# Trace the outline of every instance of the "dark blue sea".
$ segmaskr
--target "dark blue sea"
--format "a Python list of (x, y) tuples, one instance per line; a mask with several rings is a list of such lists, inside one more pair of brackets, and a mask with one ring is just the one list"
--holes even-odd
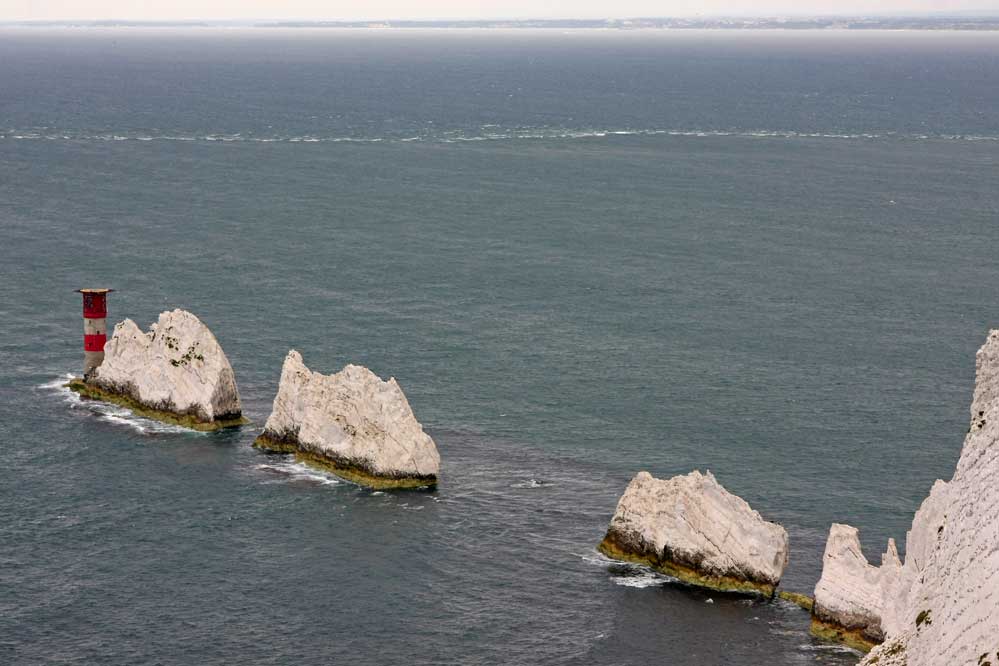
[[(809, 637), (807, 613), (785, 603), (755, 601), (682, 587), (638, 567), (610, 563), (595, 552), (621, 491), (639, 469), (666, 476), (705, 469), (790, 533), (792, 553), (783, 588), (809, 592), (819, 576), (825, 537), (833, 520), (857, 525), (874, 562), (890, 536), (900, 540), (934, 480), (951, 476), (968, 422), (976, 350), (999, 314), (999, 33), (190, 29), (0, 29), (0, 663), (15, 665), (411, 664), (736, 665), (855, 664), (858, 655)], [(282, 358), (291, 347), (324, 373), (354, 362), (398, 379), (443, 456), (442, 482), (435, 492), (372, 492), (251, 448), (276, 392)], [(165, 308), (188, 308), (210, 325), (233, 363), (250, 426), (217, 434), (195, 434), (75, 400), (59, 385), (82, 366), (81, 287), (112, 286), (109, 317), (148, 325)]]

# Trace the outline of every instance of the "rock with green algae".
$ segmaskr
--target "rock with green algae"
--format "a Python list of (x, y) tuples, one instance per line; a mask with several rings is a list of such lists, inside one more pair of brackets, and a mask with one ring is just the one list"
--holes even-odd
[(778, 590), (777, 594), (779, 598), (794, 604), (807, 611), (812, 611), (814, 604), (814, 598), (806, 594), (782, 590)]
[(92, 371), (86, 381), (74, 379), (68, 387), (86, 397), (106, 401), (128, 407), (140, 415), (199, 430), (212, 430), (244, 423), (239, 394), (232, 368), (224, 352), (209, 328), (191, 313), (177, 309), (161, 314), (145, 333), (129, 318), (116, 325), (111, 339), (106, 343), (104, 362)]
[(598, 548), (608, 557), (643, 563), (687, 583), (717, 590), (773, 596), (788, 561), (788, 535), (782, 526), (765, 520), (742, 499), (726, 491), (709, 471), (704, 475), (698, 471), (664, 480), (642, 471), (632, 479), (619, 501), (606, 535)]
[(255, 446), (264, 450), (293, 453), (305, 462), (322, 467), (348, 480), (374, 488), (410, 488), (434, 486), (438, 480), (440, 457), (434, 442), (416, 419), (402, 390), (394, 378), (384, 381), (365, 367), (349, 365), (339, 372), (327, 375), (308, 370), (299, 352), (292, 350), (287, 355), (283, 365), (279, 389), (273, 403), (272, 411)]

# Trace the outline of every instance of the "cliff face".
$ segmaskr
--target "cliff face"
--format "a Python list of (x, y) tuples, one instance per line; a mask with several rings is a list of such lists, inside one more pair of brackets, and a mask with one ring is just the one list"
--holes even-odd
[(436, 485), (441, 460), (433, 440), (423, 431), (398, 383), (393, 379), (384, 382), (367, 368), (351, 365), (332, 375), (325, 375), (308, 370), (297, 350), (288, 353), (283, 366), (279, 389), (263, 433), (255, 443), (262, 449), (291, 452), (310, 462), (321, 465), (350, 480), (373, 487), (415, 487)]
[(119, 403), (132, 408), (141, 414), (200, 429), (213, 429), (243, 422), (239, 395), (231, 365), (211, 331), (193, 314), (178, 309), (162, 313), (147, 333), (143, 331), (129, 318), (115, 326), (113, 336), (105, 346), (103, 363), (93, 371), (87, 381), (71, 383), (71, 388), (87, 396)]
[(862, 664), (924, 666), (967, 664), (974, 666), (999, 665), (999, 442), (999, 331), (992, 330), (976, 358), (976, 385), (971, 410), (971, 422), (954, 475), (950, 482), (937, 481), (916, 514), (907, 536), (905, 564), (899, 567), (896, 575), (882, 586), (880, 623), (887, 640), (867, 656)]
[[(971, 410), (971, 421), (954, 476), (950, 482), (937, 481), (916, 514), (906, 540), (906, 559), (897, 584), (887, 593), (882, 621), (887, 636), (898, 638), (910, 666), (953, 664), (999, 664), (999, 331), (993, 329), (976, 357), (976, 385)], [(879, 663), (878, 655), (886, 653), (891, 646), (886, 645), (870, 654), (864, 664)]]
[(718, 590), (759, 593), (769, 597), (773, 595), (788, 561), (788, 536), (783, 527), (765, 520), (742, 499), (727, 492), (710, 473), (694, 472), (664, 480), (654, 478), (648, 472), (640, 472), (631, 481), (620, 500), (600, 549), (610, 557), (644, 563), (686, 582)]

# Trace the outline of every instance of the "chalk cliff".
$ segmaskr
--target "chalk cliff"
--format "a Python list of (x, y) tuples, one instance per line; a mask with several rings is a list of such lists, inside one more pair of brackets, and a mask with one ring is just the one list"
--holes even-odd
[(116, 325), (112, 337), (105, 345), (103, 363), (92, 371), (86, 382), (76, 380), (70, 383), (70, 388), (88, 397), (114, 402), (130, 408), (142, 415), (201, 430), (211, 430), (243, 423), (240, 399), (231, 365), (210, 329), (194, 315), (181, 309), (161, 313), (148, 332), (144, 332), (129, 318)]
[(710, 472), (703, 474), (697, 471), (663, 480), (642, 471), (632, 479), (621, 498), (599, 549), (608, 557), (647, 564), (658, 570), (688, 583), (719, 590), (756, 593), (769, 597), (773, 595), (788, 561), (788, 535), (782, 526), (765, 520), (742, 499), (726, 491)]
[[(858, 576), (831, 573), (827, 582), (840, 581), (834, 594), (857, 606), (870, 602), (872, 610), (880, 609), (880, 622), (886, 641), (872, 650), (862, 663), (867, 666), (939, 666), (965, 663), (974, 666), (999, 665), (999, 442), (999, 331), (992, 330), (976, 358), (976, 383), (971, 410), (971, 422), (952, 481), (937, 481), (915, 515), (907, 536), (905, 561), (894, 574), (896, 564), (890, 561), (877, 594), (875, 586), (856, 584)], [(836, 557), (825, 565), (838, 568)]]
[(416, 419), (402, 390), (394, 378), (384, 381), (363, 366), (349, 365), (332, 376), (310, 371), (297, 351), (292, 350), (287, 355), (283, 365), (279, 389), (263, 432), (254, 445), (265, 450), (291, 452), (305, 461), (320, 465), (349, 480), (374, 488), (398, 488), (432, 486), (438, 481), (440, 458), (435, 444)]
[(832, 524), (823, 559), (822, 576), (815, 589), (815, 599), (812, 611), (812, 632), (821, 637), (840, 641), (865, 651), (884, 640), (884, 634), (881, 624), (886, 595), (897, 583), (900, 574), (901, 564), (894, 540), (890, 539), (880, 567), (869, 564), (862, 551), (857, 529), (847, 525)]

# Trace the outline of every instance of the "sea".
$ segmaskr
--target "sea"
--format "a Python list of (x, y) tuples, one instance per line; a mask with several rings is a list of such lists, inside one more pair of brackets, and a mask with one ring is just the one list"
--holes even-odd
[[(999, 32), (476, 30), (45, 28), (0, 28), (0, 663), (14, 665), (406, 664), (411, 665), (855, 665), (860, 653), (810, 637), (808, 613), (793, 605), (692, 589), (642, 567), (610, 561), (595, 551), (628, 480), (642, 469), (662, 478), (702, 469), (789, 533), (792, 550), (781, 588), (809, 594), (820, 576), (825, 539), (833, 521), (857, 526), (868, 558), (877, 565), (890, 537), (900, 542), (935, 479), (951, 477), (969, 421), (977, 350), (999, 315)], [(352, 362), (397, 379), (443, 457), (436, 491), (375, 492), (250, 446), (267, 419), (287, 350), (298, 349), (311, 369), (331, 373)], [(165, 309), (188, 308), (212, 329), (235, 369), (248, 426), (208, 435), (147, 421), (116, 407), (78, 400), (62, 385), (82, 368), (82, 287), (110, 287), (109, 323), (131, 318), (145, 328)]]

